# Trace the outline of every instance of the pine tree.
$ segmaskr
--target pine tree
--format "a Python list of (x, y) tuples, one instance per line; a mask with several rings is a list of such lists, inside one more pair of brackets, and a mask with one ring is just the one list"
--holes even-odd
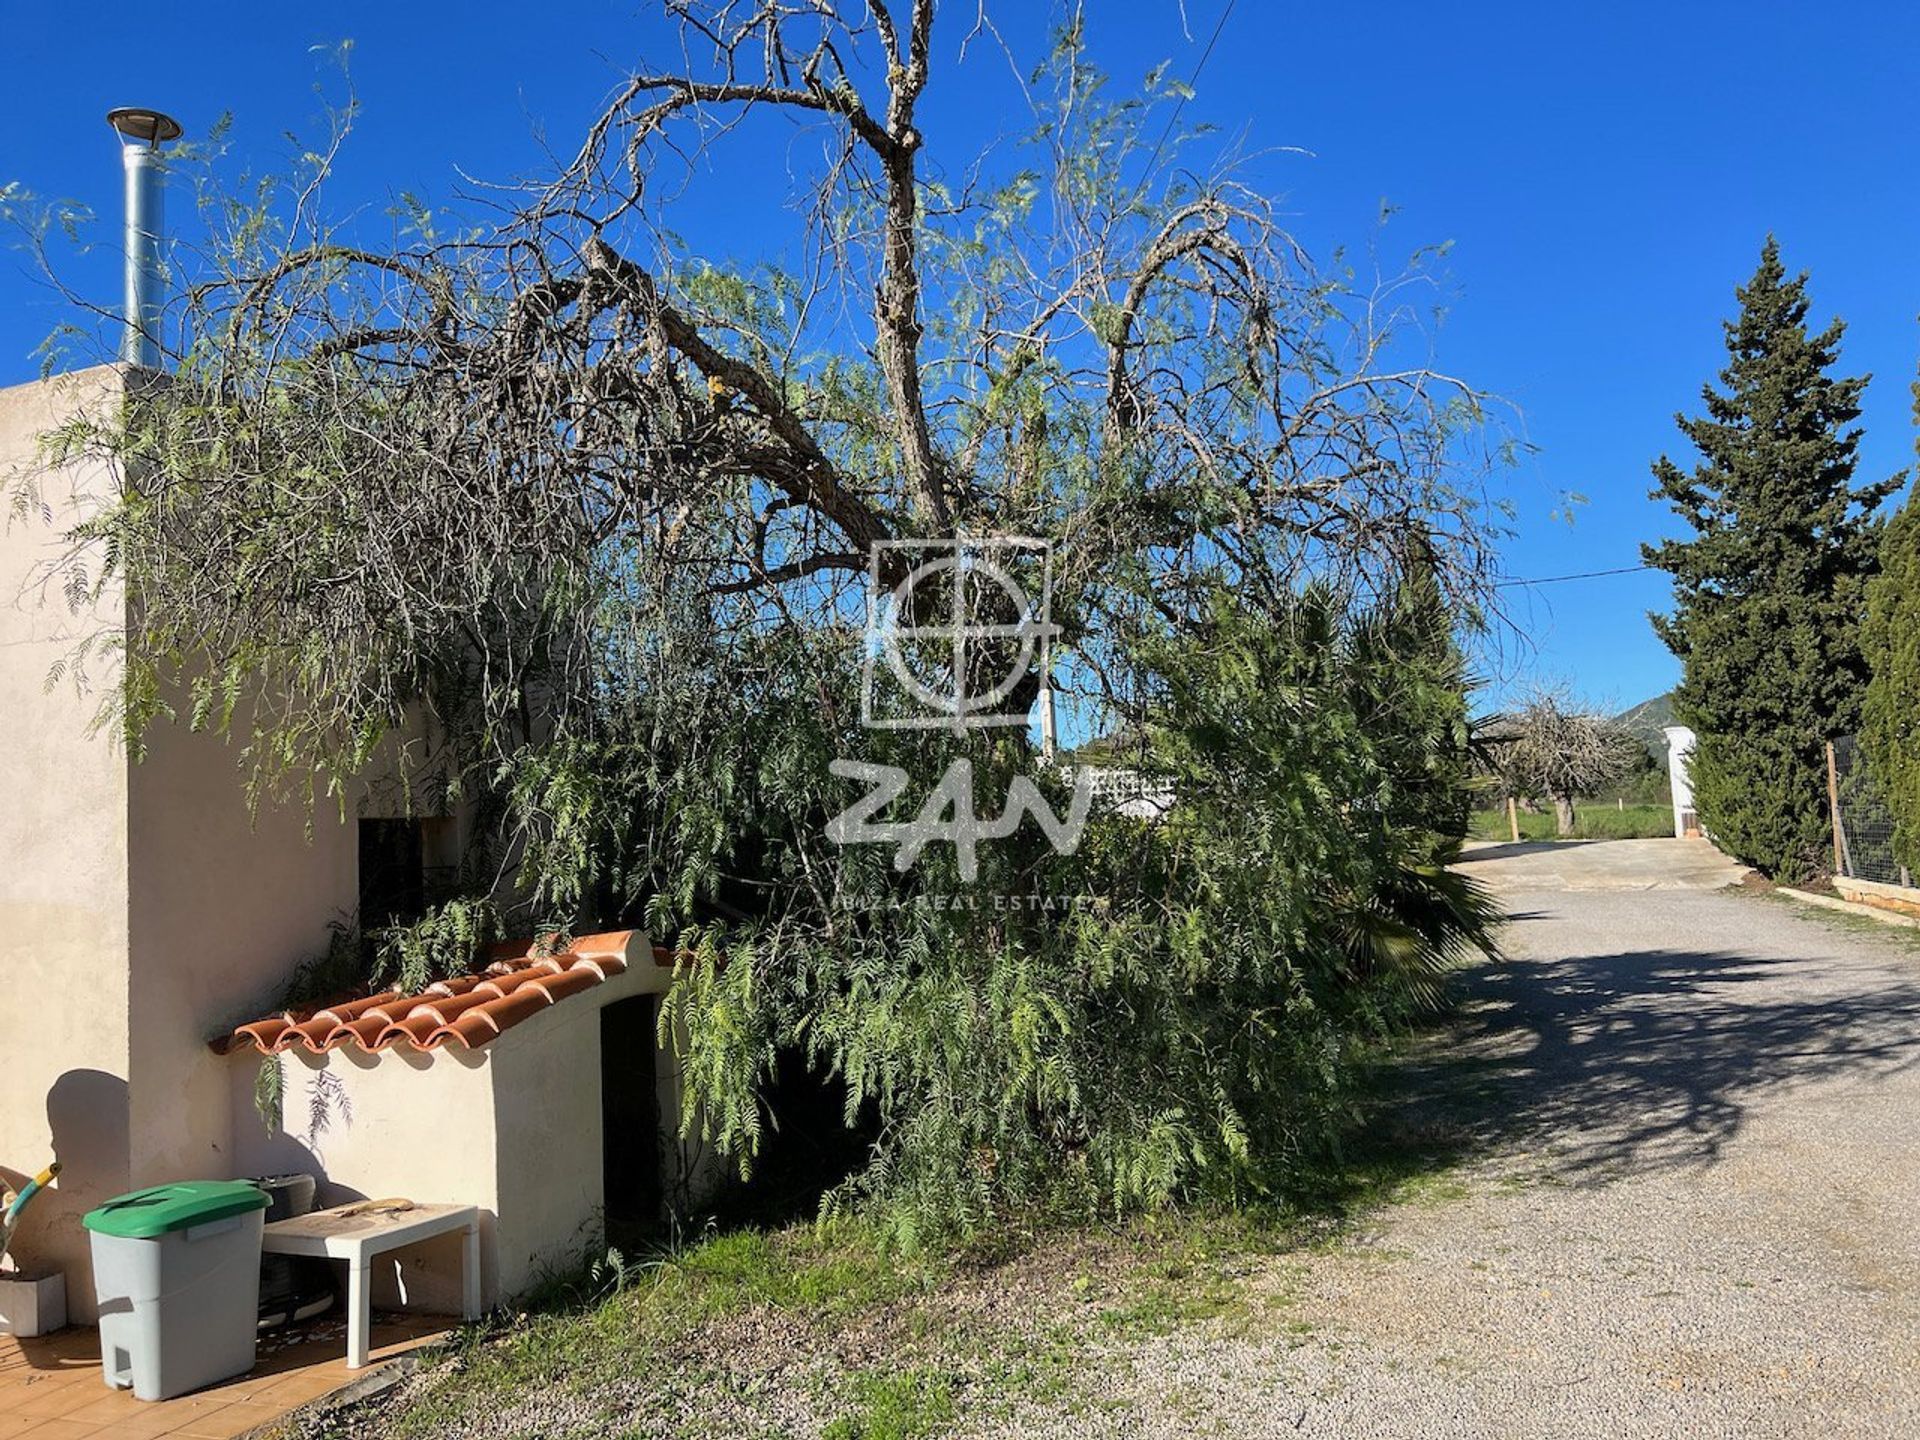
[(1689, 473), (1664, 457), (1654, 466), (1655, 490), (1693, 530), (1695, 537), (1642, 547), (1646, 562), (1673, 575), (1676, 605), (1672, 615), (1651, 617), (1658, 634), (1685, 665), (1675, 713), (1700, 734), (1690, 771), (1702, 823), (1730, 853), (1770, 875), (1798, 879), (1820, 872), (1831, 853), (1825, 808), (1824, 744), (1859, 727), (1867, 674), (1859, 638), (1866, 582), (1877, 572), (1881, 525), (1876, 513), (1905, 477), (1854, 488), (1859, 400), (1870, 377), (1836, 378), (1842, 321), (1810, 335), (1805, 273), (1788, 278), (1771, 235), (1752, 280), (1736, 291), (1741, 311), (1724, 329), (1730, 360), (1719, 376), (1723, 388), (1703, 387), (1706, 415), (1676, 421), (1702, 459)]

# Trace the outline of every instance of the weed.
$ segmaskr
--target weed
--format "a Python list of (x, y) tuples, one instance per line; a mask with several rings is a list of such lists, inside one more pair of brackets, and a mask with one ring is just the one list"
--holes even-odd
[(823, 1440), (917, 1440), (937, 1433), (953, 1421), (954, 1409), (951, 1385), (946, 1377), (926, 1370), (911, 1370), (889, 1375), (866, 1374), (855, 1377), (852, 1389), (853, 1410), (830, 1423), (823, 1432)]

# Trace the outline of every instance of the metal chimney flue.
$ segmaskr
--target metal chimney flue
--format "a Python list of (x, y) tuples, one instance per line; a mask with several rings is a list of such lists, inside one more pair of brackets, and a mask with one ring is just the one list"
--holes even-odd
[(160, 111), (142, 108), (118, 108), (109, 112), (107, 120), (121, 137), (125, 187), (124, 330), (120, 354), (125, 363), (151, 369), (160, 366), (159, 326), (163, 301), (163, 175), (160, 163), (160, 147), (182, 135), (180, 124)]

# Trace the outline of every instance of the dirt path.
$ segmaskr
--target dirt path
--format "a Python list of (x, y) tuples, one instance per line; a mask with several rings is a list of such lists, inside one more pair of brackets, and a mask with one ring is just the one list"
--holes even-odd
[(1509, 963), (1477, 976), (1462, 1043), (1425, 1067), (1419, 1088), (1481, 1153), (1453, 1192), (1389, 1210), (1358, 1243), (1274, 1262), (1256, 1281), (1274, 1294), (1273, 1322), (1226, 1332), (1195, 1326), (1112, 1350), (1102, 1360), (1101, 1402), (1070, 1415), (1027, 1413), (997, 1431), (1030, 1435), (1441, 1436), (1909, 1436), (1920, 1434), (1920, 951), (1909, 940), (1813, 918), (1762, 895), (1658, 887), (1703, 859), (1687, 842), (1642, 842), (1638, 858), (1596, 844), (1543, 860), (1531, 846), (1486, 851), (1480, 867), (1510, 898)]

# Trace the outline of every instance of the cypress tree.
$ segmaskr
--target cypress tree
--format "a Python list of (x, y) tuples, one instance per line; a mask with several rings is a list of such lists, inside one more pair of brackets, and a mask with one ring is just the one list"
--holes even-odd
[[(1869, 583), (1863, 645), (1872, 675), (1865, 698), (1863, 740), (1874, 775), (1893, 815), (1895, 858), (1915, 872), (1920, 872), (1920, 496), (1910, 496), (1902, 510), (1887, 524), (1881, 548), (1881, 573)], [(1920, 382), (1913, 385), (1915, 422), (1920, 425)]]
[(1664, 457), (1654, 466), (1655, 490), (1694, 531), (1693, 538), (1643, 546), (1644, 559), (1674, 577), (1675, 611), (1651, 617), (1656, 631), (1685, 666), (1675, 713), (1700, 734), (1691, 769), (1695, 799), (1704, 824), (1730, 853), (1770, 875), (1796, 880), (1822, 872), (1831, 853), (1825, 795), (1824, 744), (1859, 727), (1867, 672), (1859, 637), (1867, 581), (1877, 572), (1881, 503), (1903, 483), (1903, 475), (1855, 489), (1859, 399), (1870, 377), (1835, 377), (1843, 322), (1809, 333), (1806, 274), (1788, 277), (1770, 235), (1753, 278), (1737, 291), (1739, 315), (1724, 326), (1729, 359), (1715, 386), (1703, 386), (1704, 416), (1675, 418), (1701, 459), (1689, 473)]

